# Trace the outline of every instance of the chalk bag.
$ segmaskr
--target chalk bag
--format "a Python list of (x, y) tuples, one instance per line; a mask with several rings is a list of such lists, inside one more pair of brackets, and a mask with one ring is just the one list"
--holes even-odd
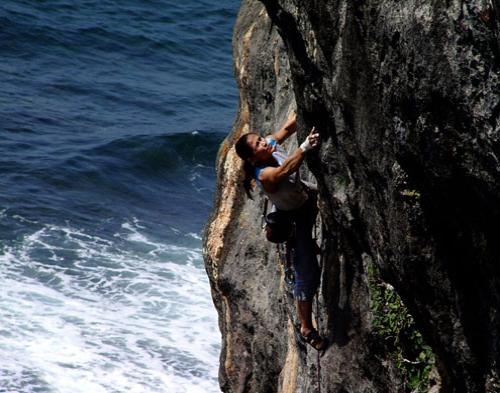
[(278, 210), (270, 213), (266, 215), (265, 220), (266, 224), (265, 228), (266, 236), (267, 240), (273, 243), (282, 243), (286, 241), (291, 237), (293, 229), (293, 221), (290, 213), (285, 211)]

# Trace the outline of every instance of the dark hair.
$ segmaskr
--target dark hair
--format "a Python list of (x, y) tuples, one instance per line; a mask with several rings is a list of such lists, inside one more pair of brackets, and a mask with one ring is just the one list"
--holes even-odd
[(251, 195), (252, 185), (252, 181), (254, 177), (255, 169), (254, 165), (250, 163), (249, 159), (253, 156), (253, 150), (249, 145), (247, 140), (250, 135), (258, 135), (254, 133), (247, 133), (240, 137), (236, 143), (235, 148), (236, 152), (241, 159), (244, 160), (244, 164), (243, 169), (244, 169), (245, 177), (243, 183), (244, 188), (247, 195), (250, 199), (253, 199)]

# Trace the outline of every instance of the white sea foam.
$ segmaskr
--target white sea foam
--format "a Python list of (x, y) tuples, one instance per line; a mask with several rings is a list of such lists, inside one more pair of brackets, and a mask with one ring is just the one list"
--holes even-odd
[[(177, 393), (218, 392), (217, 373), (220, 338), (207, 279), (201, 263), (200, 247), (188, 248), (151, 240), (142, 232), (140, 223), (133, 221), (122, 225), (123, 232), (117, 234), (116, 240), (129, 242), (118, 244), (71, 227), (46, 226), (25, 237), (20, 243), (5, 246), (0, 257), (0, 277), (3, 289), (0, 293), (0, 357), (5, 360), (0, 367), (0, 392), (31, 392), (40, 391), (69, 393), (130, 392), (172, 392)], [(133, 251), (136, 244), (146, 248), (146, 253)]]
[(191, 233), (189, 233), (185, 235), (195, 239), (200, 240), (202, 240), (201, 236), (199, 234), (190, 232)]

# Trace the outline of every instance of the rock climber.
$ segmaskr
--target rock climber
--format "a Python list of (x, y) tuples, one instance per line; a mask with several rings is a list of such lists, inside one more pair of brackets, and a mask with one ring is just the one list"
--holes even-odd
[(252, 179), (256, 182), (278, 210), (289, 212), (295, 226), (294, 247), (295, 251), (292, 263), (295, 275), (293, 293), (300, 322), (300, 334), (302, 339), (318, 351), (323, 351), (327, 345), (326, 339), (322, 338), (312, 324), (312, 301), (320, 281), (320, 272), (317, 260), (317, 246), (315, 241), (312, 237), (312, 229), (317, 217), (316, 191), (300, 180), (296, 174), (305, 157), (307, 152), (317, 147), (319, 142), (319, 135), (313, 128), (307, 138), (293, 153), (288, 156), (280, 145), (290, 136), (297, 131), (296, 114), (292, 112), (283, 127), (272, 135), (265, 138), (255, 133), (249, 133), (240, 137), (235, 146), (236, 151), (240, 158), (244, 160), (244, 167), (245, 175), (244, 186), (247, 194), (251, 199)]

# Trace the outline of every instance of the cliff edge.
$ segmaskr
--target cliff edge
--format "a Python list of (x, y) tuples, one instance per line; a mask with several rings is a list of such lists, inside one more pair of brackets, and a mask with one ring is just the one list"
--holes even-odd
[[(223, 392), (313, 392), (320, 383), (322, 392), (404, 392), (425, 387), (444, 392), (500, 392), (499, 362), (500, 248), (497, 225), (500, 218), (500, 81), (499, 0), (335, 1), (244, 0), (236, 23), (233, 42), (235, 74), (240, 91), (239, 112), (232, 131), (221, 147), (217, 161), (217, 187), (215, 207), (204, 234), (204, 255), (222, 335), (220, 381)], [(321, 133), (322, 148), (307, 159), (308, 168), (320, 187), (322, 275), (317, 316), (321, 332), (333, 342), (318, 366), (315, 352), (296, 343), (293, 307), (274, 246), (266, 242), (262, 232), (263, 199), (257, 190), (252, 201), (243, 192), (241, 163), (231, 148), (239, 136), (252, 130), (264, 135), (278, 129), (292, 109), (298, 110), (299, 141), (313, 125)], [(434, 382), (414, 388), (404, 363), (427, 363), (425, 378)], [(413, 357), (407, 338), (421, 337), (422, 346)], [(398, 326), (398, 339), (389, 345), (393, 324)], [(412, 333), (399, 335), (411, 323)]]

